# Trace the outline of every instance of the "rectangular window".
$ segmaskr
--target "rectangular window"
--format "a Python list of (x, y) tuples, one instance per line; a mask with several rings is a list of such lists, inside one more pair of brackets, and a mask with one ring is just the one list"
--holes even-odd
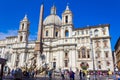
[(46, 36), (48, 36), (48, 31), (46, 31)]
[(108, 42), (109, 41), (105, 40), (102, 42), (104, 43), (104, 47), (108, 47), (108, 44), (107, 46)]
[(79, 34), (81, 34), (81, 31), (79, 31)]
[(100, 47), (100, 41), (96, 40), (98, 41), (95, 41), (96, 48), (99, 47)]
[(79, 36), (79, 32), (78, 30), (78, 34)]
[(53, 67), (55, 70), (56, 66), (56, 62), (53, 62)]
[(85, 41), (84, 37), (82, 37), (82, 43), (86, 42)]
[(110, 62), (108, 61), (106, 61), (106, 65), (109, 66), (110, 66)]
[(69, 61), (65, 60), (65, 67), (68, 67), (68, 62)]
[(101, 65), (98, 65), (98, 68), (101, 69)]
[(98, 52), (97, 57), (100, 58), (100, 53), (99, 54)]
[(106, 35), (106, 30), (107, 29), (103, 28), (102, 27), (103, 35)]
[(108, 58), (109, 56), (108, 55), (108, 51), (105, 51), (105, 57)]
[(88, 30), (86, 30), (86, 34), (88, 34)]
[(90, 53), (88, 49), (87, 54), (87, 58), (90, 58)]
[(82, 30), (82, 35), (84, 35), (84, 30)]
[(78, 58), (80, 58), (80, 51), (78, 51)]

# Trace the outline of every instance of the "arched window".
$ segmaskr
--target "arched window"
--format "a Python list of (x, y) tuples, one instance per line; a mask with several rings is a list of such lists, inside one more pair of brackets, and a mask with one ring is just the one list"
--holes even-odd
[(56, 37), (58, 37), (58, 31), (56, 31)]
[(24, 28), (24, 22), (22, 25), (22, 31)]
[(68, 53), (65, 53), (65, 58), (68, 58)]
[(68, 16), (65, 16), (65, 23), (68, 23)]
[(95, 37), (99, 36), (98, 35), (99, 30), (98, 32), (97, 28), (94, 32)]
[(48, 36), (48, 29), (46, 32), (46, 36)]
[(65, 32), (65, 37), (69, 37), (69, 33), (67, 29)]
[(82, 58), (86, 58), (86, 55), (85, 48), (83, 48), (81, 49), (82, 57)]

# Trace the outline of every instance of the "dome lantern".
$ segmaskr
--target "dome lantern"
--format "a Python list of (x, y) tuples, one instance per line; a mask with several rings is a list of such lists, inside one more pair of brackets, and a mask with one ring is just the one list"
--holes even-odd
[(51, 14), (55, 15), (56, 13), (56, 8), (53, 4), (53, 7), (51, 9)]

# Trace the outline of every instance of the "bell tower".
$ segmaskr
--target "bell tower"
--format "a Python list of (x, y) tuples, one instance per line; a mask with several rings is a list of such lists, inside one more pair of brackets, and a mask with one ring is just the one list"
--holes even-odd
[(62, 15), (62, 25), (71, 24), (73, 24), (72, 17), (73, 16), (71, 10), (70, 10), (68, 5), (67, 4), (66, 9)]
[(69, 8), (68, 3), (65, 10), (62, 14), (62, 22), (61, 35), (62, 38), (72, 37), (72, 33), (73, 25), (73, 16), (71, 10)]
[(20, 23), (19, 31), (18, 32), (18, 42), (28, 42), (29, 31), (29, 27), (30, 23), (28, 20), (27, 15), (25, 15), (25, 16), (21, 22)]

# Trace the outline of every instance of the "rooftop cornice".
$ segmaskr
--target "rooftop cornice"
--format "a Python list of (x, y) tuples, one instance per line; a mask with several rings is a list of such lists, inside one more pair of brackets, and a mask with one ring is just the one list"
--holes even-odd
[(107, 26), (109, 29), (110, 25), (111, 24), (102, 24), (98, 25), (92, 26), (87, 26), (74, 29), (76, 28), (73, 29), (76, 30), (81, 30), (86, 29), (97, 28), (102, 27), (102, 28)]

